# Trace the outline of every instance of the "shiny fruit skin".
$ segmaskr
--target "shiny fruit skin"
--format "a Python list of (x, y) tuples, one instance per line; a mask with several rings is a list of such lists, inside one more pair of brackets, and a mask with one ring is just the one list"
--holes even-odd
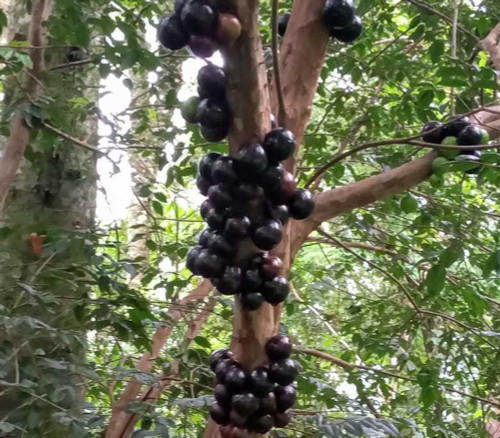
[(438, 121), (431, 121), (423, 126), (421, 132), (423, 141), (428, 143), (439, 144), (444, 140), (444, 136), (445, 134), (442, 123)]
[(206, 229), (202, 231), (202, 232), (199, 236), (198, 242), (201, 247), (206, 248), (210, 248), (216, 236), (214, 232), (210, 229)]
[(212, 185), (210, 181), (202, 176), (198, 175), (196, 180), (196, 184), (198, 189), (202, 195), (206, 196), (207, 195), (209, 190)]
[(272, 363), (269, 369), (269, 373), (271, 380), (279, 385), (284, 386), (290, 385), (294, 382), (298, 375), (298, 370), (297, 363), (291, 359), (283, 359)]
[(187, 123), (194, 124), (198, 123), (197, 112), (198, 107), (201, 99), (197, 96), (192, 96), (183, 103), (181, 107), (181, 114), (184, 119)]
[(238, 290), (240, 286), (242, 273), (240, 267), (235, 265), (231, 265), (226, 267), (224, 274), (218, 279), (215, 285), (219, 292), (225, 295), (234, 295)]
[(257, 144), (252, 144), (243, 147), (238, 151), (234, 160), (234, 167), (239, 177), (243, 180), (249, 182), (258, 182), (260, 176), (266, 168), (268, 164), (267, 156), (262, 146)]
[(267, 302), (272, 305), (278, 305), (285, 300), (289, 293), (289, 284), (287, 279), (283, 277), (279, 276), (272, 280), (264, 283), (261, 292)]
[(232, 397), (231, 406), (232, 409), (241, 415), (248, 417), (254, 414), (258, 410), (259, 406), (259, 400), (251, 393), (246, 393), (242, 394), (237, 394)]
[(196, 246), (192, 248), (191, 248), (188, 253), (186, 259), (186, 267), (194, 274), (198, 276), (199, 272), (197, 268), (197, 261), (202, 249), (200, 246)]
[(272, 337), (266, 342), (265, 347), (266, 354), (271, 361), (276, 361), (285, 359), (289, 358), (292, 352), (293, 346), (290, 340), (287, 336), (278, 335), (273, 337)]
[(236, 367), (232, 367), (232, 368), (228, 370), (225, 376), (225, 384), (229, 392), (235, 394), (240, 393), (244, 391), (246, 386), (247, 378), (245, 371), (240, 368)]
[(465, 116), (463, 117), (458, 117), (453, 119), (444, 125), (445, 137), (457, 137), (461, 131), (472, 123), (469, 117)]
[(219, 384), (215, 386), (214, 396), (215, 394), (215, 399), (219, 406), (221, 406), (223, 409), (228, 410), (230, 406), (231, 400), (231, 398), (230, 394), (224, 384)]
[(268, 369), (265, 367), (258, 367), (250, 372), (249, 377), (249, 383), (252, 393), (259, 397), (264, 397), (268, 394), (272, 392), (274, 387), (273, 383), (269, 380)]
[(262, 285), (263, 281), (258, 270), (249, 269), (243, 274), (241, 286), (241, 290), (245, 292), (255, 292), (259, 290)]
[(241, 304), (243, 309), (249, 311), (255, 311), (259, 309), (263, 305), (265, 301), (261, 293), (257, 292), (250, 292), (241, 294)]
[(213, 420), (218, 424), (222, 425), (226, 425), (228, 422), (229, 418), (229, 414), (220, 406), (216, 403), (215, 403), (211, 405), (210, 410), (210, 415)]
[(216, 100), (221, 100), (225, 99), (226, 89), (226, 75), (223, 69), (212, 64), (207, 64), (199, 70), (197, 78), (199, 86), (200, 96), (203, 99), (208, 98), (212, 98)]
[(279, 428), (283, 428), (287, 426), (288, 426), (291, 421), (291, 415), (288, 413), (284, 412), (282, 413), (278, 413), (274, 415), (274, 427)]
[(178, 16), (172, 14), (163, 18), (158, 27), (158, 41), (166, 48), (172, 50), (178, 50), (187, 45), (189, 41), (189, 36), (178, 17)]
[(214, 208), (211, 208), (206, 214), (204, 219), (207, 224), (208, 224), (210, 228), (220, 231), (224, 229), (226, 222), (226, 217), (224, 213), (219, 211)]
[(363, 31), (363, 24), (361, 19), (359, 16), (355, 15), (352, 22), (347, 26), (343, 28), (339, 29), (333, 29), (331, 32), (331, 36), (335, 38), (339, 41), (347, 44), (352, 43), (358, 39), (361, 35)]
[(241, 182), (241, 183), (235, 186), (232, 191), (233, 197), (238, 200), (245, 201), (249, 201), (253, 199), (259, 198), (263, 196), (264, 192), (261, 186), (254, 183), (245, 182)]
[(289, 201), (288, 206), (289, 212), (291, 217), (297, 220), (302, 220), (307, 218), (311, 215), (314, 210), (315, 205), (313, 196), (308, 190), (302, 189), (298, 189)]
[(238, 178), (235, 171), (234, 171), (232, 158), (224, 156), (215, 161), (212, 167), (212, 178), (215, 183), (224, 184), (227, 186), (231, 186), (236, 182)]
[(212, 167), (216, 160), (220, 158), (222, 155), (216, 152), (210, 152), (202, 157), (198, 165), (198, 170), (200, 175), (209, 180), (213, 182), (212, 175)]
[(224, 360), (225, 359), (230, 359), (233, 357), (233, 353), (230, 350), (226, 349), (220, 349), (212, 352), (209, 357), (209, 363), (211, 370), (215, 372), (216, 367), (220, 361)]
[(230, 122), (230, 114), (229, 110), (225, 104), (216, 101), (212, 99), (203, 99), (198, 107), (197, 115), (200, 125), (209, 129), (216, 129), (228, 127)]
[(200, 213), (201, 217), (205, 220), (208, 213), (215, 208), (213, 204), (207, 199), (201, 204), (200, 211)]
[(231, 14), (220, 13), (216, 32), (216, 38), (218, 42), (224, 45), (230, 46), (238, 39), (241, 34), (241, 24), (237, 17)]
[(268, 190), (273, 190), (279, 189), (284, 178), (285, 172), (284, 167), (280, 164), (275, 165), (271, 165), (266, 168), (260, 177), (259, 184), (263, 187)]
[(280, 221), (273, 220), (268, 220), (260, 227), (256, 229), (252, 235), (252, 240), (255, 245), (258, 248), (262, 250), (270, 250), (280, 243), (282, 239), (283, 235), (283, 227)]
[(189, 42), (189, 50), (193, 56), (197, 57), (204, 58), (204, 59), (209, 58), (216, 52), (218, 48), (215, 42), (211, 38), (201, 36), (191, 35)]
[(218, 143), (225, 139), (227, 137), (229, 128), (227, 126), (219, 128), (213, 129), (206, 128), (202, 126), (200, 126), (200, 133), (205, 140), (212, 143)]
[(335, 28), (340, 28), (348, 26), (353, 20), (355, 13), (355, 6), (352, 0), (327, 0), (322, 11), (322, 17), (326, 26), (330, 31)]
[(259, 399), (259, 409), (256, 415), (260, 416), (263, 415), (274, 415), (277, 411), (277, 406), (276, 395), (273, 391), (266, 395), (266, 396)]
[(200, 275), (206, 278), (211, 278), (220, 276), (224, 272), (225, 266), (225, 260), (221, 257), (215, 254), (209, 250), (201, 250), (198, 256), (196, 264), (196, 268)]
[(205, 36), (212, 34), (216, 27), (218, 19), (217, 11), (208, 4), (202, 0), (188, 0), (182, 8), (180, 16), (183, 25), (190, 35)]
[(289, 13), (282, 13), (284, 14), (279, 14), (278, 19), (278, 34), (282, 37), (284, 37), (286, 30), (288, 26), (289, 18), (290, 20), (291, 14)]
[[(236, 368), (239, 368), (239, 364), (235, 360), (228, 358), (230, 359), (223, 359), (218, 362), (216, 366), (214, 371), (217, 379), (224, 385), (226, 377), (229, 371)], [(227, 387), (225, 388), (229, 391)]]
[(272, 205), (269, 212), (271, 218), (280, 221), (284, 227), (288, 222), (290, 217), (288, 206), (284, 204), (280, 204), (282, 205)]
[(220, 184), (210, 186), (207, 192), (208, 198), (216, 207), (221, 209), (230, 206), (233, 201), (230, 194), (227, 190), (223, 189), (225, 188)]
[(247, 237), (249, 233), (251, 225), (251, 222), (249, 218), (245, 216), (242, 217), (230, 218), (226, 221), (225, 227), (223, 233), (226, 238), (231, 239), (241, 240)]
[(268, 189), (266, 193), (271, 201), (276, 204), (286, 204), (292, 197), (296, 193), (297, 185), (297, 180), (290, 172), (284, 171), (284, 175), (279, 187)]
[(259, 271), (264, 280), (273, 280), (277, 276), (279, 276), (283, 267), (283, 263), (281, 259), (275, 256), (267, 256), (260, 267)]
[(297, 391), (295, 387), (291, 385), (286, 386), (277, 386), (274, 391), (276, 399), (277, 412), (284, 412), (291, 408), (295, 404), (297, 396)]
[(212, 252), (223, 258), (231, 260), (235, 256), (237, 252), (237, 248), (234, 242), (228, 241), (223, 235), (219, 234), (214, 239), (210, 248)]
[[(472, 145), (480, 145), (482, 141), (483, 135), (482, 130), (475, 126), (471, 125), (464, 128), (459, 134), (457, 138), (457, 144), (465, 146)], [(469, 151), (462, 151), (465, 152), (471, 152)]]
[(263, 143), (263, 146), (266, 152), (269, 162), (273, 163), (277, 163), (285, 160), (292, 156), (296, 147), (294, 136), (292, 132), (283, 128), (277, 128), (270, 131), (266, 136)]
[(249, 420), (247, 424), (248, 429), (253, 432), (257, 432), (263, 434), (264, 434), (270, 431), (274, 425), (274, 421), (272, 416), (268, 415), (258, 417), (254, 417)]

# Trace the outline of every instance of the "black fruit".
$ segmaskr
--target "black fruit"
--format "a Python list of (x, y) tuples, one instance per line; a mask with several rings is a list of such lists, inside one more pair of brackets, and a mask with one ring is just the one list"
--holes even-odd
[(241, 290), (245, 292), (254, 292), (259, 290), (262, 285), (263, 281), (258, 270), (253, 270), (249, 269), (243, 274), (241, 286)]
[(224, 213), (216, 210), (215, 208), (211, 208), (206, 214), (204, 219), (209, 226), (211, 228), (215, 230), (221, 231), (224, 229), (226, 221), (226, 217)]
[(278, 19), (278, 34), (282, 37), (284, 36), (286, 31), (291, 14), (289, 13), (282, 13), (284, 14), (279, 14)]
[(209, 229), (205, 229), (200, 235), (198, 241), (199, 245), (204, 248), (210, 248), (216, 236), (214, 232), (213, 231)]
[(242, 182), (234, 187), (232, 192), (234, 199), (241, 201), (249, 201), (263, 196), (264, 192), (261, 186), (254, 183), (248, 183)]
[(275, 256), (266, 256), (263, 260), (262, 264), (260, 267), (260, 274), (264, 280), (273, 280), (277, 276), (279, 276), (283, 267), (283, 263), (281, 259)]
[(283, 428), (287, 426), (291, 421), (291, 415), (287, 413), (283, 412), (284, 413), (278, 413), (274, 415), (274, 426), (278, 428)]
[(181, 109), (181, 114), (184, 119), (187, 123), (195, 124), (198, 123), (197, 112), (198, 107), (200, 102), (200, 98), (198, 96), (194, 96), (189, 98), (182, 104)]
[(226, 349), (221, 349), (213, 351), (210, 355), (209, 360), (210, 367), (214, 372), (216, 368), (216, 367), (220, 361), (225, 359), (229, 359), (233, 357), (233, 353), (230, 350)]
[(268, 197), (276, 204), (283, 204), (287, 203), (296, 192), (297, 186), (297, 180), (290, 172), (284, 171), (283, 179), (278, 187), (273, 188), (267, 190)]
[(209, 58), (216, 52), (218, 48), (216, 44), (212, 39), (207, 37), (201, 36), (192, 35), (189, 40), (189, 49), (193, 56), (204, 58)]
[(259, 367), (250, 372), (249, 378), (249, 383), (252, 393), (259, 397), (264, 397), (273, 391), (274, 385), (270, 380), (268, 374), (268, 369), (264, 367)]
[(444, 125), (444, 129), (445, 137), (457, 137), (463, 129), (470, 125), (471, 125), (471, 121), (469, 117), (463, 116), (465, 117), (458, 117), (452, 120)]
[(232, 202), (232, 198), (230, 194), (222, 185), (218, 184), (219, 185), (214, 185), (210, 186), (207, 192), (208, 198), (213, 204), (217, 208), (221, 209), (230, 206)]
[(426, 124), (425, 124), (421, 131), (422, 135), (422, 140), (427, 143), (440, 144), (444, 139), (445, 131), (441, 122), (436, 121), (432, 121)]
[[(219, 382), (224, 383), (225, 383), (226, 376), (230, 370), (235, 369), (239, 369), (239, 363), (232, 359), (221, 359), (216, 366), (215, 371), (216, 378), (217, 378)], [(229, 392), (229, 388), (226, 387), (226, 388)]]
[(189, 0), (176, 0), (174, 6), (175, 13), (179, 16), (181, 16), (180, 15), (184, 6), (188, 1)]
[(288, 281), (285, 277), (278, 276), (272, 280), (264, 283), (261, 292), (267, 302), (273, 305), (279, 304), (285, 300), (289, 293), (289, 286)]
[(201, 98), (212, 98), (218, 100), (222, 100), (225, 98), (226, 86), (226, 75), (223, 69), (212, 64), (207, 64), (199, 70), (198, 77), (197, 76), (199, 88)]
[(213, 204), (208, 200), (205, 200), (201, 205), (200, 210), (200, 214), (203, 219), (206, 219), (207, 214), (213, 209), (215, 208)]
[(220, 276), (224, 272), (225, 266), (225, 259), (217, 255), (209, 250), (201, 250), (197, 258), (196, 267), (198, 273), (205, 278), (211, 278)]
[(241, 282), (242, 272), (240, 267), (235, 265), (227, 266), (224, 273), (214, 284), (219, 292), (225, 295), (231, 295), (235, 294), (240, 286)]
[(331, 36), (344, 43), (351, 43), (358, 39), (361, 35), (363, 31), (363, 24), (361, 19), (359, 16), (355, 15), (351, 24), (346, 27), (339, 29), (333, 29), (331, 32)]
[(229, 392), (235, 394), (243, 392), (246, 386), (247, 378), (245, 371), (240, 368), (236, 367), (231, 367), (227, 372), (225, 376), (225, 384)]
[(276, 396), (274, 392), (271, 392), (264, 397), (259, 399), (259, 409), (256, 415), (258, 416), (267, 415), (267, 414), (272, 415), (277, 412), (277, 407)]
[(249, 293), (243, 293), (241, 296), (241, 302), (242, 308), (248, 311), (255, 311), (259, 309), (262, 305), (264, 303), (264, 299), (261, 293), (255, 292), (251, 292)]
[(223, 258), (230, 259), (236, 255), (237, 248), (234, 242), (229, 241), (222, 235), (217, 235), (213, 241), (211, 246), (211, 250), (216, 254)]
[(285, 359), (272, 363), (269, 369), (269, 375), (272, 381), (282, 386), (287, 386), (294, 382), (298, 375), (298, 370), (297, 363), (291, 359)]
[(283, 236), (283, 227), (280, 221), (273, 220), (269, 220), (262, 226), (261, 226), (255, 230), (252, 236), (252, 240), (256, 247), (263, 250), (270, 250), (280, 243)]
[(249, 218), (245, 216), (241, 217), (229, 218), (226, 223), (223, 233), (224, 236), (229, 239), (241, 240), (247, 237), (250, 229), (251, 223)]
[(196, 184), (198, 189), (202, 195), (206, 196), (208, 193), (208, 191), (212, 184), (209, 180), (200, 175), (198, 175), (196, 180)]
[(256, 144), (245, 146), (238, 151), (234, 160), (234, 166), (237, 173), (243, 180), (251, 182), (258, 182), (260, 174), (266, 169), (268, 162), (266, 154), (262, 146)]
[(287, 359), (291, 356), (293, 346), (290, 340), (287, 336), (278, 335), (271, 338), (266, 342), (265, 349), (267, 355), (270, 360), (274, 362), (280, 360)]
[(229, 413), (216, 403), (215, 403), (211, 405), (210, 410), (210, 415), (213, 420), (218, 424), (223, 425), (227, 424), (229, 419)]
[(215, 152), (211, 152), (203, 156), (198, 165), (198, 170), (200, 175), (209, 180), (213, 182), (212, 175), (212, 171), (213, 165), (222, 155), (216, 152)]
[(232, 409), (238, 413), (247, 417), (251, 416), (258, 410), (259, 406), (259, 400), (251, 393), (247, 393), (243, 394), (237, 394), (232, 397), (231, 405)]
[(353, 20), (355, 13), (355, 6), (352, 0), (327, 0), (322, 12), (322, 18), (329, 31), (335, 28), (340, 28), (348, 26)]
[(223, 127), (215, 129), (209, 129), (202, 126), (200, 128), (200, 132), (204, 139), (208, 141), (208, 142), (217, 143), (221, 141), (228, 136), (228, 127)]
[(209, 35), (213, 33), (217, 25), (218, 17), (217, 11), (204, 1), (202, 0), (189, 0), (182, 8), (180, 17), (183, 25), (188, 32), (192, 35)]
[[(480, 145), (482, 142), (482, 137), (483, 135), (482, 130), (472, 125), (469, 125), (462, 130), (459, 134), (457, 140), (458, 145)], [(470, 152), (471, 151), (465, 151)]]
[(237, 176), (234, 170), (233, 165), (233, 161), (230, 157), (224, 156), (215, 161), (212, 167), (212, 177), (214, 182), (222, 184), (229, 186), (233, 184), (237, 181)]
[(178, 50), (188, 44), (189, 36), (178, 17), (178, 16), (172, 14), (163, 18), (160, 23), (158, 29), (158, 39), (161, 44), (168, 49), (173, 50)]
[(288, 206), (284, 204), (280, 205), (272, 205), (270, 208), (270, 216), (272, 219), (279, 220), (282, 224), (284, 226), (288, 223), (290, 216)]
[(294, 137), (291, 131), (281, 128), (277, 128), (269, 132), (264, 139), (263, 146), (266, 152), (269, 161), (275, 163), (285, 160), (292, 156), (296, 146)]
[(311, 193), (307, 190), (303, 189), (298, 189), (295, 193), (290, 200), (288, 207), (290, 216), (295, 219), (300, 220), (305, 219), (311, 215), (313, 211), (315, 206), (313, 197)]
[(250, 431), (259, 433), (264, 434), (270, 431), (274, 425), (274, 421), (272, 416), (268, 415), (257, 417), (253, 417), (248, 421), (247, 426)]
[(262, 174), (260, 178), (259, 183), (263, 187), (270, 190), (277, 189), (279, 188), (284, 178), (284, 167), (280, 164), (272, 165), (268, 166)]
[(231, 399), (231, 397), (224, 384), (219, 384), (217, 385), (216, 385), (214, 393), (216, 402), (225, 410), (227, 411), (230, 407)]
[(276, 398), (276, 404), (278, 412), (284, 412), (292, 407), (295, 403), (297, 396), (296, 390), (294, 386), (288, 385), (290, 386), (277, 386), (274, 391)]
[(216, 38), (221, 44), (230, 45), (240, 37), (241, 31), (241, 24), (239, 20), (233, 14), (220, 13), (216, 33)]
[(243, 427), (245, 426), (248, 419), (248, 417), (241, 414), (233, 410), (233, 411), (230, 412), (229, 419), (230, 424), (237, 427)]
[(193, 274), (198, 275), (199, 272), (197, 268), (197, 262), (199, 257), (202, 250), (203, 249), (199, 246), (195, 246), (189, 250), (186, 260), (186, 266)]
[(218, 102), (212, 99), (203, 99), (198, 107), (197, 116), (200, 124), (204, 127), (210, 129), (220, 129), (228, 127), (230, 120), (230, 112), (226, 105)]

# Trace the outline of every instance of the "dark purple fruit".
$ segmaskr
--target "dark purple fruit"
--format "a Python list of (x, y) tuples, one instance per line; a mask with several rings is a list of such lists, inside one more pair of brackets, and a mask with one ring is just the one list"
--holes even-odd
[(230, 113), (228, 107), (224, 104), (216, 101), (212, 99), (203, 99), (200, 103), (198, 108), (197, 115), (200, 125), (206, 128), (211, 129), (227, 128), (230, 122)]
[(292, 407), (295, 403), (297, 396), (297, 392), (295, 387), (291, 385), (287, 386), (277, 386), (274, 391), (276, 398), (276, 404), (278, 412), (284, 412)]
[(297, 364), (294, 360), (290, 359), (283, 359), (276, 362), (272, 363), (269, 369), (269, 375), (271, 380), (279, 385), (284, 386), (290, 385), (294, 382), (298, 375), (298, 368)]
[(348, 26), (353, 21), (355, 13), (355, 6), (352, 0), (327, 0), (322, 12), (322, 17), (325, 24), (329, 31), (335, 28), (342, 28)]
[(458, 137), (461, 131), (472, 123), (469, 117), (465, 116), (463, 117), (458, 117), (453, 119), (444, 125), (444, 137)]
[(202, 126), (200, 126), (200, 132), (203, 138), (209, 142), (216, 143), (220, 142), (226, 138), (227, 137), (229, 128), (228, 127), (224, 127), (213, 129), (209, 129)]
[(212, 34), (214, 32), (217, 25), (218, 17), (217, 11), (206, 2), (202, 0), (189, 0), (182, 8), (180, 17), (183, 25), (190, 35), (200, 35), (204, 36)]
[(347, 26), (343, 28), (339, 29), (334, 29), (330, 31), (331, 36), (342, 42), (347, 44), (352, 43), (360, 37), (363, 31), (363, 24), (361, 19), (359, 16), (355, 15), (352, 22)]
[(168, 49), (173, 50), (178, 50), (188, 44), (189, 36), (178, 17), (174, 13), (163, 18), (160, 23), (158, 29), (158, 39), (161, 44)]
[(210, 415), (213, 420), (218, 424), (222, 425), (226, 425), (228, 423), (229, 419), (229, 413), (219, 405), (215, 403), (211, 405), (210, 410)]
[(256, 414), (257, 416), (268, 415), (273, 415), (277, 410), (276, 396), (274, 392), (271, 392), (264, 397), (259, 399), (259, 409)]
[(226, 349), (220, 349), (212, 352), (209, 357), (209, 363), (210, 367), (214, 372), (218, 363), (222, 360), (226, 359), (230, 359), (233, 357), (233, 353), (230, 350)]
[(243, 392), (246, 386), (247, 378), (245, 371), (238, 367), (231, 367), (227, 372), (225, 376), (225, 384), (228, 390), (233, 394), (235, 394)]
[(243, 202), (258, 198), (264, 195), (264, 192), (261, 186), (254, 183), (241, 182), (241, 183), (233, 187), (232, 193), (234, 198), (238, 200)]
[(218, 184), (219, 185), (212, 185), (208, 190), (207, 194), (210, 201), (214, 204), (216, 208), (222, 209), (231, 205), (232, 201), (231, 195), (222, 185)]
[(295, 140), (292, 132), (283, 128), (277, 128), (269, 132), (264, 139), (263, 146), (266, 152), (269, 162), (277, 163), (285, 160), (292, 156), (296, 146)]
[(241, 295), (241, 302), (242, 308), (248, 311), (255, 311), (259, 309), (264, 303), (264, 299), (261, 293), (256, 292), (252, 292), (246, 293), (246, 292)]
[(289, 358), (292, 352), (293, 346), (290, 340), (287, 336), (279, 335), (272, 337), (266, 342), (265, 347), (266, 354), (271, 361), (276, 361)]
[[(462, 146), (473, 145), (480, 145), (482, 142), (483, 133), (482, 130), (475, 126), (469, 125), (462, 130), (459, 134), (457, 140), (458, 145), (464, 145)], [(471, 151), (466, 151), (469, 152)]]
[(288, 222), (290, 217), (288, 206), (284, 204), (280, 204), (282, 205), (272, 205), (270, 208), (270, 217), (281, 222), (284, 227)]
[(277, 276), (279, 276), (283, 267), (283, 262), (279, 257), (273, 256), (265, 256), (262, 264), (260, 267), (260, 274), (264, 280), (273, 280)]
[(228, 239), (242, 240), (248, 236), (251, 224), (250, 219), (244, 215), (243, 217), (239, 217), (229, 218), (226, 223), (224, 228), (223, 235)]
[(174, 6), (174, 10), (176, 15), (177, 14), (180, 18), (180, 15), (184, 6), (188, 1), (189, 0), (176, 0)]
[(295, 192), (288, 205), (289, 213), (291, 217), (297, 220), (302, 220), (308, 218), (312, 214), (315, 205), (313, 195), (308, 190), (300, 189)]
[(223, 156), (216, 160), (212, 167), (212, 177), (214, 182), (222, 184), (229, 186), (235, 183), (238, 179), (233, 167), (233, 159), (227, 156)]
[(241, 286), (241, 290), (245, 292), (254, 292), (259, 290), (262, 285), (263, 281), (258, 270), (253, 270), (249, 269), (243, 274)]
[(213, 165), (222, 155), (216, 152), (210, 152), (202, 157), (198, 165), (199, 174), (210, 181), (213, 181), (212, 176), (212, 171)]
[[(216, 366), (215, 371), (216, 378), (217, 378), (219, 382), (224, 383), (225, 383), (226, 376), (230, 370), (235, 369), (239, 369), (240, 367), (239, 363), (232, 359), (221, 359)], [(226, 389), (228, 389), (229, 390), (230, 389), (226, 387)]]
[(297, 188), (297, 180), (290, 172), (284, 171), (283, 179), (278, 187), (271, 188), (267, 190), (268, 197), (276, 204), (284, 204), (288, 202), (295, 193)]
[(219, 43), (226, 45), (230, 45), (239, 38), (242, 29), (241, 24), (237, 17), (232, 14), (220, 13), (216, 33), (216, 38)]
[(263, 416), (250, 418), (247, 424), (248, 430), (259, 433), (264, 434), (270, 431), (274, 425), (274, 421), (272, 416), (268, 415)]
[(198, 189), (202, 195), (206, 196), (208, 193), (208, 191), (212, 185), (210, 181), (202, 176), (198, 175), (196, 180), (196, 184)]
[(278, 34), (282, 37), (284, 37), (288, 24), (291, 14), (289, 13), (282, 13), (284, 14), (279, 14), (278, 19)]
[(423, 126), (421, 131), (422, 135), (422, 139), (424, 142), (436, 144), (441, 144), (445, 137), (443, 135), (445, 134), (442, 123), (437, 121), (431, 121)]
[(240, 267), (235, 265), (230, 265), (226, 267), (223, 275), (214, 284), (219, 292), (225, 295), (234, 295), (238, 290), (240, 286), (241, 282), (242, 272)]
[(189, 45), (188, 47), (193, 56), (203, 58), (209, 58), (216, 52), (218, 48), (215, 42), (211, 39), (207, 37), (201, 36), (192, 35), (189, 40)]
[(276, 246), (282, 240), (283, 234), (283, 227), (280, 221), (273, 220), (269, 220), (262, 226), (261, 226), (255, 230), (251, 237), (253, 242), (257, 248), (264, 250), (270, 250)]
[(245, 181), (252, 182), (258, 182), (261, 174), (266, 168), (268, 163), (266, 154), (262, 146), (257, 144), (251, 144), (243, 147), (238, 151), (234, 160), (234, 167), (239, 177)]
[(187, 123), (195, 124), (198, 123), (197, 114), (197, 109), (201, 99), (197, 96), (192, 96), (183, 103), (181, 107), (181, 114), (184, 119)]
[(215, 399), (219, 406), (221, 406), (224, 410), (228, 410), (230, 408), (231, 398), (231, 397), (224, 384), (219, 384), (215, 386), (214, 396), (215, 394)]
[(259, 367), (250, 372), (249, 378), (250, 391), (258, 397), (264, 397), (273, 391), (274, 385), (270, 380), (268, 374), (268, 369), (265, 367)]
[(279, 164), (268, 166), (262, 174), (259, 180), (259, 184), (266, 189), (271, 190), (279, 188), (284, 178), (285, 171), (282, 165), (278, 163)]
[(217, 235), (213, 241), (210, 249), (216, 254), (224, 258), (229, 259), (233, 258), (237, 252), (237, 248), (235, 242), (231, 242), (226, 239), (223, 235)]
[(214, 232), (213, 231), (209, 229), (204, 229), (206, 230), (203, 230), (199, 237), (198, 242), (201, 247), (206, 248), (210, 248), (216, 236)]
[(251, 416), (258, 410), (259, 406), (259, 400), (251, 393), (247, 393), (243, 394), (237, 394), (232, 397), (231, 405), (232, 409), (238, 413), (247, 417)]
[(225, 259), (209, 250), (201, 250), (197, 258), (196, 268), (200, 275), (206, 278), (210, 278), (217, 277), (223, 274), (225, 267)]
[(203, 219), (206, 219), (207, 214), (213, 209), (215, 208), (213, 204), (208, 200), (208, 199), (202, 202), (200, 209), (200, 214)]
[(230, 412), (229, 419), (230, 424), (237, 427), (243, 427), (245, 426), (248, 419), (248, 417), (237, 412), (233, 410), (233, 411)]
[(199, 270), (198, 272), (197, 265), (198, 257), (199, 257), (202, 250), (203, 249), (199, 246), (195, 246), (189, 250), (186, 260), (186, 266), (193, 274), (198, 275), (199, 275)]
[(207, 64), (200, 69), (197, 77), (201, 99), (212, 98), (216, 100), (221, 100), (225, 99), (226, 87), (226, 75), (223, 69), (212, 64)]
[(224, 213), (215, 209), (216, 208), (211, 208), (206, 214), (204, 219), (209, 226), (211, 228), (218, 231), (222, 231), (224, 229), (226, 221), (226, 217)]
[(288, 426), (292, 419), (290, 414), (285, 412), (281, 412), (283, 413), (278, 413), (274, 415), (274, 427), (279, 428), (283, 428), (287, 426)]
[(285, 300), (289, 293), (289, 286), (288, 281), (285, 277), (278, 276), (272, 280), (264, 283), (261, 292), (265, 300), (269, 303), (273, 305), (278, 305)]

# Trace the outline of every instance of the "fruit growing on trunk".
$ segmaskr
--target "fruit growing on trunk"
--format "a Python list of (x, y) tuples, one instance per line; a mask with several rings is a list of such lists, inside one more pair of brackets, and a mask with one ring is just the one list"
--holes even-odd
[(189, 41), (189, 36), (186, 30), (183, 26), (177, 15), (172, 14), (163, 18), (158, 27), (158, 39), (161, 44), (168, 49), (173, 50), (178, 50), (187, 45)]

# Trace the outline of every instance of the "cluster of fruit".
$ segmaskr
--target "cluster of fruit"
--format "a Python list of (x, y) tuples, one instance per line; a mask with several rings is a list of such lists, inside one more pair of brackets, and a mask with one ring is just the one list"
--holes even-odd
[(275, 128), (267, 134), (262, 144), (252, 144), (242, 147), (233, 158), (213, 152), (206, 155), (200, 161), (197, 185), (201, 193), (208, 197), (201, 206), (201, 215), (209, 228), (203, 231), (199, 237), (199, 245), (191, 249), (187, 257), (187, 266), (194, 274), (209, 278), (220, 292), (227, 295), (240, 294), (242, 306), (249, 311), (256, 310), (266, 301), (274, 306), (284, 301), (289, 291), (288, 281), (279, 275), (283, 263), (279, 258), (258, 252), (272, 250), (281, 242), (285, 227), (290, 217), (299, 220), (306, 219), (314, 210), (314, 199), (309, 191), (297, 188), (297, 181), (293, 175), (285, 170), (280, 162), (290, 157), (296, 148), (293, 133), (285, 129)]
[(356, 13), (356, 8), (352, 0), (327, 0), (323, 9), (322, 14), (323, 21), (328, 29), (330, 36), (344, 43), (351, 43), (358, 39), (363, 30), (363, 24), (361, 18)]
[(212, 64), (207, 64), (200, 69), (198, 75), (198, 96), (191, 97), (185, 101), (181, 108), (181, 113), (186, 122), (194, 124), (199, 123), (201, 135), (209, 142), (220, 142), (227, 136), (231, 120), (231, 116), (228, 104), (226, 98), (226, 75), (223, 69)]
[[(426, 124), (422, 129), (422, 138), (424, 142), (452, 146), (452, 145), (471, 146), (487, 144), (489, 140), (489, 134), (484, 130), (472, 124), (472, 122), (469, 117), (464, 116), (455, 118), (444, 124), (437, 121), (433, 121)], [(482, 154), (480, 150), (465, 150), (461, 151), (457, 149), (441, 149), (438, 153), (449, 159), (454, 159), (457, 161), (469, 161), (480, 162)]]
[(158, 39), (163, 46), (171, 50), (178, 50), (188, 45), (189, 49), (193, 55), (204, 58), (210, 57), (223, 45), (230, 45), (238, 38), (241, 32), (241, 24), (237, 18), (214, 0), (175, 0), (175, 12), (164, 17), (161, 22), (158, 29)]
[(217, 350), (210, 355), (210, 367), (216, 373), (217, 384), (215, 390), (215, 396), (216, 402), (210, 407), (210, 415), (217, 424), (221, 425), (220, 431), (222, 438), (239, 438), (244, 436), (244, 430), (265, 434), (274, 427), (281, 428), (287, 426), (291, 420), (289, 409), (294, 405), (296, 398), (296, 391), (294, 383), (298, 375), (298, 367), (296, 362), (291, 359), (292, 345), (288, 337), (284, 336), (276, 336), (266, 341), (265, 350), (270, 363), (269, 367), (259, 367), (251, 371), (245, 370), (240, 363), (235, 360), (231, 351), (227, 350)]

